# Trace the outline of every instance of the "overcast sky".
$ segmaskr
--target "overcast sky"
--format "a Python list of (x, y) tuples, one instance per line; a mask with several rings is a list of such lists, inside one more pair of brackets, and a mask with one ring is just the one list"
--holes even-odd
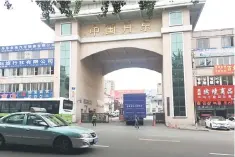
[[(0, 0), (0, 46), (7, 45), (23, 44), (27, 44), (37, 42), (53, 42), (54, 38), (54, 32), (43, 23), (40, 20), (40, 9), (33, 3), (31, 3), (31, 0), (10, 0), (14, 5), (14, 9), (9, 11), (3, 7), (5, 0)], [(197, 25), (196, 30), (216, 29), (225, 28), (235, 28), (235, 17), (234, 19), (235, 11), (235, 0), (207, 0), (207, 1)], [(117, 89), (134, 89), (155, 88), (157, 83), (161, 81), (161, 75), (153, 71), (148, 70), (144, 69), (134, 69), (125, 69), (116, 71), (109, 74), (104, 78), (115, 80)]]

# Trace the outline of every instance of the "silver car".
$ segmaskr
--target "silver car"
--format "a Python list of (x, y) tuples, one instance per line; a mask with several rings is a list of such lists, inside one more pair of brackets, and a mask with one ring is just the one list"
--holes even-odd
[(52, 147), (60, 153), (68, 153), (73, 148), (86, 148), (91, 146), (97, 143), (98, 139), (97, 134), (92, 130), (76, 126), (70, 126), (62, 119), (53, 114), (43, 113), (20, 112), (18, 113), (14, 113), (1, 118), (0, 121), (0, 148), (4, 147), (4, 145), (9, 144), (16, 144), (36, 146), (45, 146)]

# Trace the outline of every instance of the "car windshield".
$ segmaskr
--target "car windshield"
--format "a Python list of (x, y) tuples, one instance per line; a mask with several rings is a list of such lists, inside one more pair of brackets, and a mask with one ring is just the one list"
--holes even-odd
[(222, 117), (217, 116), (215, 117), (211, 117), (211, 120), (216, 121), (222, 121), (226, 120)]
[(47, 119), (48, 122), (51, 126), (56, 127), (64, 126), (68, 126), (68, 123), (67, 125), (66, 121), (59, 117), (55, 115), (43, 115), (44, 118)]

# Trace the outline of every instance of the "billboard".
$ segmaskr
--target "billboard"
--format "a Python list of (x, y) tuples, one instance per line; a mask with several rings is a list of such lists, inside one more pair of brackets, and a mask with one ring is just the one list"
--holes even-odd
[(217, 102), (219, 101), (230, 102), (234, 100), (234, 96), (235, 86), (233, 85), (213, 85), (211, 86), (194, 86), (194, 101), (197, 102)]
[(0, 61), (0, 67), (1, 69), (8, 68), (15, 68), (32, 67), (41, 67), (50, 66), (54, 66), (54, 58), (46, 58), (44, 59), (36, 59), (20, 60), (12, 60), (4, 61)]
[(235, 65), (233, 64), (231, 65), (215, 65), (214, 68), (214, 74), (217, 75), (233, 75), (235, 70)]

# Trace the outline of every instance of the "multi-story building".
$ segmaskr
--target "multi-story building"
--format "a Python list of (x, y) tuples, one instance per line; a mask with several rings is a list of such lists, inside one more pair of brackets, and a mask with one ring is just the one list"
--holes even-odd
[(210, 115), (214, 115), (227, 117), (231, 114), (234, 114), (234, 90), (235, 80), (234, 73), (235, 69), (234, 62), (234, 57), (235, 52), (234, 43), (234, 39), (235, 29), (224, 29), (222, 30), (211, 30), (196, 32), (193, 33), (192, 43), (193, 51), (192, 55), (194, 59), (193, 69), (194, 83), (194, 98), (196, 110), (196, 114), (202, 117), (206, 117)]
[(158, 90), (157, 89), (154, 89), (150, 90), (145, 90), (146, 96), (146, 108), (147, 114), (149, 114), (163, 112), (162, 96), (162, 94), (158, 94)]
[(54, 97), (54, 89), (53, 91), (54, 85), (54, 44), (50, 43), (34, 43), (36, 44), (20, 45), (0, 46), (0, 98), (9, 98), (7, 99), (16, 98), (50, 98)]
[(113, 112), (114, 110), (114, 95), (113, 93), (115, 89), (115, 82), (112, 80), (104, 80), (104, 112)]

